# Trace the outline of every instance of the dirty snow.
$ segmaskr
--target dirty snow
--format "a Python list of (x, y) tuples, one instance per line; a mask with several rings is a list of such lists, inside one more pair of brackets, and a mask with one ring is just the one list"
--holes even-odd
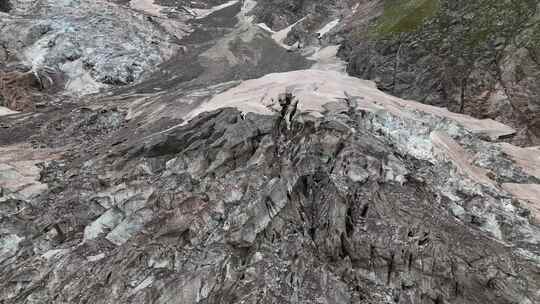
[(254, 17), (255, 16), (248, 16), (248, 13), (252, 11), (250, 10), (253, 10), (257, 4), (258, 3), (254, 0), (243, 0), (243, 4), (241, 9), (240, 20), (242, 21), (251, 23), (253, 21)]
[(514, 162), (522, 168), (524, 172), (533, 176), (540, 179), (540, 150), (536, 149), (518, 147), (507, 143), (500, 143), (499, 145), (502, 151), (511, 158)]
[(462, 175), (470, 178), (473, 182), (478, 182), (486, 186), (492, 187), (494, 190), (496, 187), (495, 182), (489, 178), (487, 174), (490, 171), (476, 166), (472, 164), (473, 157), (462, 147), (455, 141), (447, 135), (441, 132), (431, 132), (431, 140), (435, 154), (438, 154), (445, 157), (448, 161), (452, 162), (459, 172)]
[(40, 182), (40, 168), (36, 165), (59, 157), (53, 150), (41, 149), (34, 149), (28, 145), (13, 145), (9, 146), (0, 147), (0, 187), (3, 191), (4, 197), (18, 199), (28, 199), (37, 196), (47, 189), (47, 185)]
[[(346, 72), (346, 63), (337, 57), (337, 53), (339, 49), (340, 45), (329, 45), (331, 46), (319, 47), (309, 47), (303, 50), (302, 53), (308, 59), (316, 62), (312, 67), (313, 69), (337, 71), (344, 73)], [(264, 23), (257, 24), (258, 27), (272, 34), (272, 39), (279, 45), (288, 50), (298, 48), (298, 42), (291, 46), (285, 44), (284, 42), (287, 36), (294, 26), (303, 21), (305, 17), (278, 32), (274, 31)], [(326, 25), (317, 32), (321, 37), (334, 28), (339, 24), (339, 19), (335, 19)]]
[(66, 74), (68, 81), (65, 87), (66, 90), (77, 94), (83, 95), (88, 94), (95, 93), (99, 92), (100, 89), (108, 87), (108, 85), (98, 82), (93, 79), (90, 74), (83, 66), (82, 60), (79, 59), (75, 61), (67, 62), (61, 65), (61, 70)]
[(184, 8), (196, 17), (194, 18), (196, 19), (201, 19), (206, 17), (215, 12), (231, 6), (236, 4), (240, 1), (238, 0), (232, 0), (227, 2), (220, 5), (218, 5), (208, 9), (187, 8)]
[(338, 25), (340, 20), (338, 19), (331, 21), (318, 31), (316, 33), (321, 37), (328, 33), (329, 32)]
[(253, 40), (258, 30), (253, 25), (253, 16), (248, 16), (248, 13), (256, 6), (256, 2), (253, 0), (245, 0), (240, 11), (236, 16), (238, 19), (238, 23), (235, 29), (217, 41), (217, 43), (199, 56), (210, 62), (219, 62), (226, 61), (233, 66), (241, 63), (240, 59), (236, 57), (234, 53), (230, 50), (231, 42), (235, 40), (240, 39), (245, 42)]
[(21, 52), (22, 56), (21, 61), (22, 61), (29, 66), (33, 68), (43, 66), (45, 59), (50, 50), (49, 46), (50, 40), (54, 37), (51, 35), (45, 35), (33, 44), (27, 47)]
[(270, 28), (264, 23), (258, 23), (257, 26), (258, 26), (264, 30), (274, 34), (276, 32)]
[(299, 23), (303, 21), (306, 17), (303, 17), (303, 18), (283, 29), (274, 33), (272, 36), (273, 40), (281, 46), (286, 49), (290, 49), (292, 47), (287, 45), (284, 42), (288, 34), (292, 29), (295, 26)]
[(538, 220), (540, 220), (540, 184), (525, 184), (507, 183), (502, 184), (503, 189), (507, 191), (517, 198), (525, 201), (526, 207), (531, 211), (533, 216)]
[(312, 67), (313, 69), (326, 70), (336, 71), (346, 73), (347, 63), (336, 56), (339, 49), (340, 45), (332, 45), (321, 48), (316, 48), (313, 54), (307, 58), (316, 62)]
[(130, 7), (135, 10), (142, 11), (154, 16), (162, 16), (161, 11), (163, 7), (154, 3), (154, 0), (131, 0), (129, 4)]
[(276, 106), (272, 100), (276, 98), (279, 94), (284, 92), (287, 88), (301, 100), (299, 108), (303, 111), (312, 113), (316, 115), (323, 111), (323, 105), (329, 102), (334, 101), (340, 98), (345, 98), (344, 91), (355, 94), (360, 94), (363, 88), (374, 86), (371, 82), (351, 77), (345, 76), (337, 72), (332, 71), (310, 70), (299, 70), (290, 72), (269, 74), (261, 78), (243, 81), (240, 85), (214, 97), (187, 115), (186, 119), (190, 119), (201, 113), (225, 107), (235, 107), (245, 112), (253, 112), (265, 114), (272, 114), (271, 108)]
[(270, 109), (277, 106), (273, 101), (279, 94), (289, 90), (300, 99), (299, 110), (318, 116), (324, 110), (323, 105), (330, 102), (345, 98), (345, 91), (348, 95), (359, 97), (362, 101), (357, 107), (365, 110), (375, 112), (382, 110), (387, 111), (398, 117), (411, 116), (413, 112), (422, 112), (455, 121), (473, 133), (486, 135), (492, 138), (497, 138), (505, 135), (514, 134), (515, 130), (503, 124), (489, 119), (479, 120), (466, 115), (451, 112), (446, 109), (423, 104), (413, 101), (405, 100), (389, 95), (377, 89), (373, 82), (349, 76), (337, 71), (311, 69), (269, 74), (259, 79), (248, 80), (235, 87), (215, 96), (187, 115), (186, 119), (190, 119), (203, 112), (225, 107), (235, 107), (243, 111), (267, 114), (272, 113)]

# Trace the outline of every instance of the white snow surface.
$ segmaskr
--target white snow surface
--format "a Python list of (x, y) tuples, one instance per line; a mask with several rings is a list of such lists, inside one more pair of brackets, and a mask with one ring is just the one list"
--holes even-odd
[(218, 5), (208, 9), (187, 8), (185, 8), (185, 9), (192, 13), (195, 17), (195, 19), (202, 19), (215, 12), (223, 9), (236, 4), (240, 1), (238, 0), (232, 0), (227, 2), (220, 5)]
[(258, 23), (257, 26), (258, 26), (266, 31), (267, 31), (273, 34), (276, 32), (270, 28), (264, 23)]
[(3, 116), (13, 114), (19, 113), (20, 112), (14, 111), (6, 107), (0, 106), (0, 116)]
[(347, 63), (336, 56), (339, 49), (340, 45), (331, 45), (321, 48), (317, 48), (312, 55), (307, 58), (316, 62), (312, 67), (312, 69), (326, 70), (330, 70), (340, 72), (345, 74), (346, 72)]
[(335, 19), (327, 24), (322, 28), (318, 31), (317, 30), (317, 34), (321, 37), (328, 33), (329, 32), (338, 25), (340, 20), (339, 19)]

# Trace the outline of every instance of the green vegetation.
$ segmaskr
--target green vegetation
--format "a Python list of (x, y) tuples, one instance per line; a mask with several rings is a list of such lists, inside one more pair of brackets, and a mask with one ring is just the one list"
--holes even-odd
[[(488, 0), (475, 0), (463, 4), (463, 7), (456, 7), (449, 4), (443, 12), (447, 15), (446, 18), (451, 18), (452, 9), (460, 10), (460, 24), (464, 25), (463, 30), (455, 33), (463, 37), (465, 46), (474, 47), (482, 44), (492, 39), (503, 38), (508, 42), (521, 32), (526, 26), (526, 24), (535, 13), (537, 4), (537, 0), (500, 0), (496, 1)], [(445, 23), (440, 26), (448, 26)]]
[[(431, 38), (440, 37), (444, 39), (449, 39), (466, 48), (479, 46), (492, 39), (503, 38), (508, 41), (513, 38), (528, 25), (527, 24), (536, 11), (539, 0), (411, 0), (384, 0), (384, 11), (371, 33), (376, 37), (383, 38), (397, 34), (417, 32), (432, 35)], [(430, 24), (426, 24), (427, 20), (431, 20)]]
[(383, 35), (388, 35), (405, 32), (411, 32), (416, 31), (425, 20), (436, 15), (439, 10), (440, 4), (440, 0), (384, 0), (384, 12), (380, 19), (375, 29), (378, 34)]
[(536, 23), (532, 25), (531, 24), (530, 30), (526, 33), (528, 34), (523, 37), (523, 44), (525, 47), (532, 48), (540, 48), (540, 23)]

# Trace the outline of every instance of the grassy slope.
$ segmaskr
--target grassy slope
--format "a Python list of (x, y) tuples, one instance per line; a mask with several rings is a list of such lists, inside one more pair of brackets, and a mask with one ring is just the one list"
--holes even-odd
[(384, 4), (384, 12), (376, 28), (376, 32), (382, 35), (386, 35), (404, 32), (413, 32), (428, 18), (433, 17), (438, 12), (440, 4), (438, 0), (386, 0)]
[[(540, 0), (407, 0), (384, 0), (384, 13), (379, 19), (374, 29), (375, 37), (383, 38), (402, 33), (409, 33), (424, 30), (443, 36), (452, 35), (452, 40), (461, 42), (465, 48), (474, 47), (496, 38), (512, 39), (526, 28), (533, 27), (531, 18), (535, 13)], [(426, 28), (421, 27), (429, 20), (433, 21), (433, 26)], [(538, 36), (539, 29), (529, 31), (534, 36)], [(530, 44), (536, 40), (532, 36), (530, 41), (526, 42)]]

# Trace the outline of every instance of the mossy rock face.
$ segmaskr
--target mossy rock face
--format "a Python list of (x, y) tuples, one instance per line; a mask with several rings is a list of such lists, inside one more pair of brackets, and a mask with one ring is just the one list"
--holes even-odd
[[(451, 9), (461, 10), (462, 17), (460, 21), (466, 26), (464, 31), (458, 33), (462, 35), (468, 45), (467, 46), (473, 47), (493, 39), (502, 38), (509, 41), (528, 26), (529, 21), (536, 12), (536, 8), (538, 4), (538, 0), (522, 0), (518, 1), (504, 0), (499, 1), (483, 0), (476, 0), (464, 5), (461, 8), (448, 5), (446, 9), (442, 11), (446, 14), (445, 19), (450, 19), (452, 16)], [(441, 26), (447, 25), (451, 27), (451, 24), (441, 24)]]
[(383, 13), (376, 21), (368, 37), (357, 37), (351, 36), (354, 41), (366, 41), (377, 44), (375, 48), (388, 49), (385, 45), (397, 50), (393, 45), (414, 45), (416, 52), (442, 58), (440, 64), (446, 65), (446, 70), (452, 73), (465, 73), (476, 64), (479, 58), (486, 62), (497, 61), (502, 50), (509, 46), (529, 48), (534, 54), (540, 47), (540, 16), (537, 11), (540, 4), (540, 0), (501, 0), (497, 1), (489, 0), (383, 0)]
[(384, 0), (384, 11), (374, 28), (375, 38), (386, 38), (393, 35), (405, 33), (428, 33), (436, 37), (454, 40), (466, 48), (475, 47), (496, 38), (511, 39), (526, 27), (534, 26), (529, 19), (535, 15), (539, 0), (501, 0), (497, 1), (487, 0)]
[(405, 32), (412, 32), (418, 29), (423, 24), (425, 20), (436, 15), (440, 6), (440, 0), (386, 0), (384, 3), (384, 12), (377, 25), (375, 30), (378, 35), (387, 35)]

